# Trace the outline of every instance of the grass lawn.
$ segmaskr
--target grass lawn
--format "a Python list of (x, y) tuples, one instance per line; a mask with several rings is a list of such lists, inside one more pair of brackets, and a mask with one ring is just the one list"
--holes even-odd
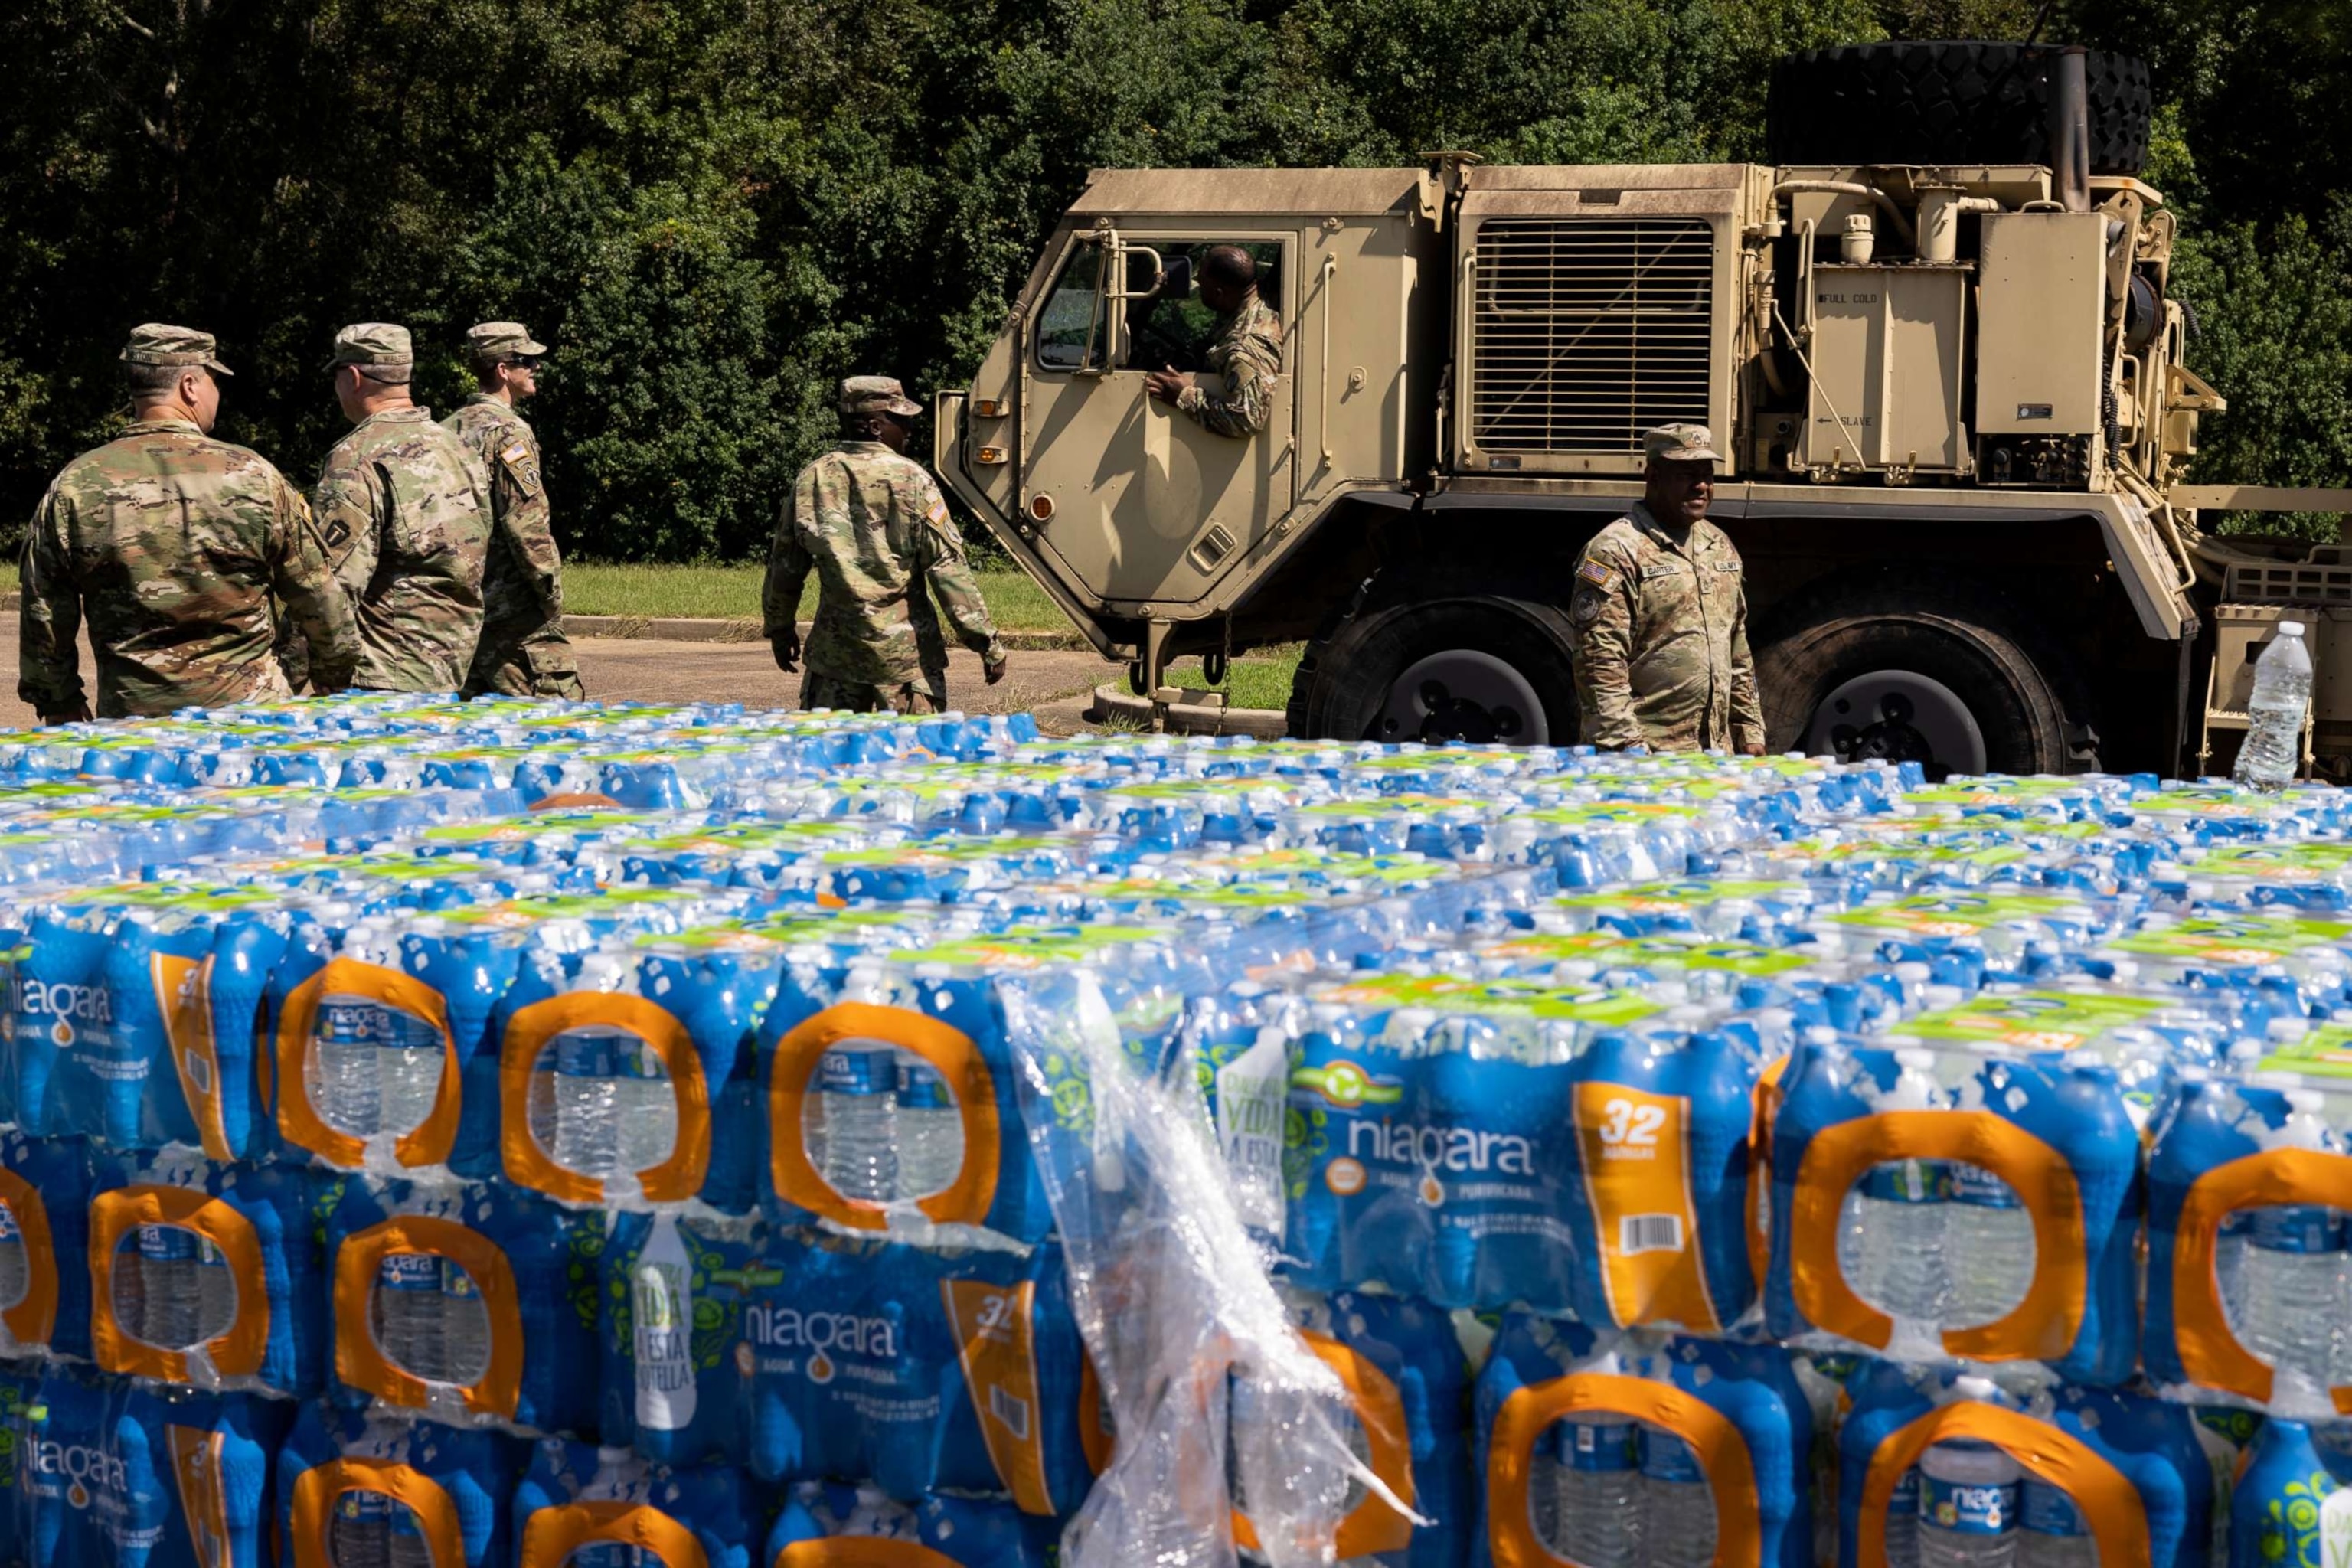
[[(583, 615), (759, 620), (764, 565), (566, 564), (563, 574), (565, 611)], [(1023, 572), (982, 572), (977, 574), (983, 596), (1000, 626), (1010, 631), (1070, 631), (1068, 620), (1038, 586)], [(804, 592), (799, 615), (805, 619), (814, 609), (816, 586), (813, 576)]]

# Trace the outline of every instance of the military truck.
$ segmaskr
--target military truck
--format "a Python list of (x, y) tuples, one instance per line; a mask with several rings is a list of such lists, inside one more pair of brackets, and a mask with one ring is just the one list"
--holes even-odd
[[(1055, 229), (969, 389), (939, 395), (935, 458), (941, 476), (1108, 660), (1125, 661), (1139, 712), (1220, 721), (1213, 704), (1166, 686), (1171, 660), (1198, 654), (1213, 683), (1237, 650), (1304, 641), (1284, 725), (1297, 736), (1564, 745), (1577, 739), (1568, 580), (1582, 543), (1641, 493), (1642, 432), (1678, 420), (1709, 426), (1727, 458), (1711, 512), (1746, 558), (1750, 635), (1772, 747), (1922, 760), (1936, 773), (2193, 767), (2242, 729), (2252, 661), (2284, 613), (2309, 621), (2321, 682), (2311, 743), (2352, 753), (2352, 680), (2336, 681), (2330, 635), (2352, 611), (2352, 561), (2326, 549), (2223, 546), (2199, 528), (2200, 508), (2344, 509), (2352, 494), (2182, 486), (2200, 416), (2225, 405), (2185, 363), (2189, 314), (2168, 293), (2176, 218), (2140, 178), (2150, 95), (2138, 62), (2078, 49), (1936, 42), (1819, 51), (1784, 62), (1771, 86), (1770, 165), (1490, 166), (1453, 153), (1410, 169), (1098, 170)], [(1214, 322), (1190, 289), (1192, 272), (1213, 245), (1245, 248), (1283, 327), (1283, 368), (1263, 430), (1215, 434), (1147, 392), (1150, 371), (1197, 371)]]

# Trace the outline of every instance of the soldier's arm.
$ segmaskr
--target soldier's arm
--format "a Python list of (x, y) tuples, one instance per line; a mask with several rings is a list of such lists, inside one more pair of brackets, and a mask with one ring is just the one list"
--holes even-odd
[(1177, 407), (1213, 433), (1234, 437), (1248, 437), (1265, 427), (1279, 367), (1278, 349), (1260, 336), (1249, 335), (1237, 343), (1225, 363), (1223, 394), (1213, 394), (1197, 384), (1186, 388), (1178, 397)]
[(919, 475), (919, 485), (908, 495), (908, 503), (921, 511), (916, 533), (919, 561), (935, 597), (962, 647), (980, 654), (987, 667), (1002, 667), (1006, 656), (982, 595), (967, 563), (942, 497), (929, 475)]
[(1576, 571), (1570, 616), (1576, 635), (1575, 674), (1583, 742), (1600, 748), (1619, 748), (1647, 743), (1634, 714), (1629, 667), (1633, 646), (1636, 569), (1615, 552), (1597, 543), (1587, 547)]
[(491, 502), (495, 526), (505, 537), (527, 575), (542, 615), (551, 623), (562, 616), (560, 553), (552, 535), (551, 512), (535, 441), (517, 434), (490, 454), (492, 476)]
[(362, 461), (338, 464), (331, 458), (329, 467), (323, 470), (311, 504), (318, 536), (331, 574), (352, 602), (363, 600), (378, 563), (379, 544), (377, 521), (383, 503), (379, 479), (373, 464)]
[(79, 593), (68, 572), (58, 493), (53, 489), (44, 499), (24, 543), (20, 569), (20, 671), (18, 694), (45, 722), (62, 722), (89, 718), (87, 697), (79, 673), (77, 643), (80, 622)]
[(816, 504), (810, 472), (804, 471), (783, 503), (774, 536), (762, 592), (763, 634), (771, 644), (781, 669), (792, 670), (800, 657), (796, 614), (814, 561), (797, 535), (796, 518), (803, 509), (813, 515)]
[(303, 635), (307, 647), (307, 672), (312, 689), (324, 694), (342, 690), (350, 685), (360, 653), (355, 619), (349, 600), (331, 567), (329, 555), (306, 501), (281, 479), (278, 484), (277, 514), (270, 563), (275, 594)]
[(1730, 721), (1735, 749), (1752, 754), (1761, 754), (1767, 746), (1766, 731), (1748, 634), (1743, 576), (1736, 596), (1730, 637)]

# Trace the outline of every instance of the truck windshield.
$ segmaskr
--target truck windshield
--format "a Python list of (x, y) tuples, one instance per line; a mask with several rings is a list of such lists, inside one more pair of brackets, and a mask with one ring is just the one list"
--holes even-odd
[(1166, 259), (1186, 258), (1191, 267), (1177, 270), (1178, 282), (1164, 298), (1147, 256), (1129, 255), (1122, 346), (1090, 342), (1102, 265), (1099, 245), (1084, 241), (1068, 256), (1038, 318), (1036, 339), (1040, 363), (1049, 369), (1172, 369), (1189, 373), (1206, 368), (1205, 352), (1215, 342), (1221, 321), (1198, 295), (1196, 279), (1211, 248), (1233, 244), (1249, 254), (1257, 270), (1256, 286), (1261, 298), (1279, 310), (1280, 242), (1155, 237), (1137, 242), (1150, 245)]

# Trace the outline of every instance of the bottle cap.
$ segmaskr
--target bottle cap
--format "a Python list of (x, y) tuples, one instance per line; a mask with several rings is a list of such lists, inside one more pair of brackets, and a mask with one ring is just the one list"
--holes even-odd
[(2276, 630), (2278, 635), (2300, 637), (2305, 635), (2305, 626), (2299, 622), (2283, 620), (2277, 624)]

